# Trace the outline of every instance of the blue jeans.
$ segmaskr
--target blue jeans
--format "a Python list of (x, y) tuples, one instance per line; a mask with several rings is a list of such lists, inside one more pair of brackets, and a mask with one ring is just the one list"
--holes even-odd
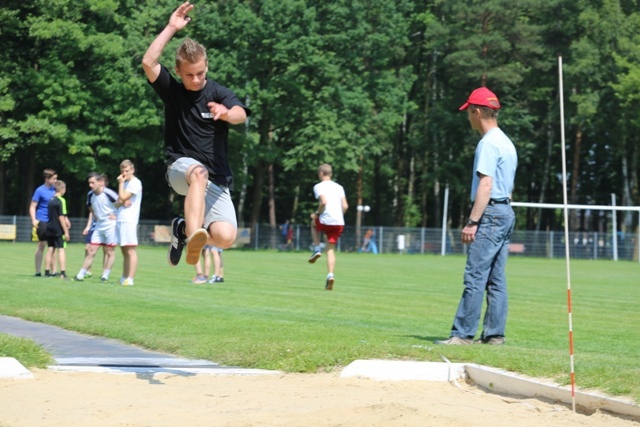
[(507, 288), (505, 269), (508, 253), (508, 244), (515, 225), (515, 215), (511, 206), (505, 204), (487, 205), (478, 227), (474, 242), (470, 244), (464, 275), (464, 290), (453, 323), (451, 335), (465, 339), (473, 339), (476, 335), (482, 310), (483, 298), (486, 290), (487, 307), (485, 311), (481, 338), (504, 337), (508, 307)]

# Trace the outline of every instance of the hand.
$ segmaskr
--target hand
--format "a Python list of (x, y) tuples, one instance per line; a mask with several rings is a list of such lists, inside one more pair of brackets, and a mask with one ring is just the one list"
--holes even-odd
[(125, 181), (125, 177), (124, 174), (119, 174), (121, 175), (118, 175), (117, 180), (120, 184), (121, 183)]
[(194, 5), (189, 3), (190, 2), (185, 2), (178, 7), (173, 13), (170, 18), (169, 25), (177, 30), (175, 31), (179, 31), (182, 29), (190, 22), (191, 18), (187, 16), (190, 11), (194, 8)]
[(214, 102), (210, 102), (207, 104), (214, 121), (215, 120), (217, 120), (223, 116), (226, 118), (228, 114), (229, 110), (228, 108), (221, 104)]
[(461, 240), (463, 244), (468, 244), (472, 243), (475, 239), (475, 235), (477, 231), (478, 226), (466, 226), (462, 229), (462, 233)]

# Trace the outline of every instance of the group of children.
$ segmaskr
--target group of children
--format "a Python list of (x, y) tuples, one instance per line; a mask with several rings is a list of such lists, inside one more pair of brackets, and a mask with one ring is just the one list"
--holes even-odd
[[(102, 245), (104, 253), (102, 281), (107, 282), (115, 258), (114, 247), (120, 245), (123, 256), (123, 273), (119, 284), (132, 286), (137, 265), (137, 231), (142, 195), (142, 184), (135, 174), (135, 168), (131, 160), (124, 160), (120, 165), (120, 175), (118, 175), (118, 192), (107, 188), (106, 176), (95, 172), (89, 173), (88, 182), (91, 190), (87, 196), (87, 206), (89, 213), (87, 227), (82, 231), (86, 238), (85, 256), (82, 267), (73, 280), (80, 281), (91, 276), (91, 265), (98, 248)], [(65, 198), (66, 186), (64, 182), (57, 179), (57, 172), (47, 168), (44, 172), (45, 183), (36, 189), (31, 202), (30, 213), (34, 230), (34, 240), (38, 240), (38, 249), (35, 256), (36, 272), (35, 277), (42, 276), (41, 270), (44, 247), (48, 247), (45, 258), (45, 269), (44, 276), (67, 279), (65, 246), (70, 239), (69, 230), (71, 225), (67, 215)], [(60, 270), (56, 273), (56, 251)]]

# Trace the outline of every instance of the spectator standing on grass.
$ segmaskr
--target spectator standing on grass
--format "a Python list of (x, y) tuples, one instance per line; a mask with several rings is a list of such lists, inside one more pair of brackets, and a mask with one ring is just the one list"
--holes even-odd
[[(89, 210), (87, 223), (82, 233), (85, 237), (85, 259), (89, 252), (91, 245), (91, 240), (93, 233), (95, 230), (96, 221), (90, 209)], [(84, 278), (92, 278), (92, 263), (87, 269)], [(109, 186), (109, 182), (108, 175), (103, 173), (102, 175), (104, 186), (107, 187)], [(87, 193), (86, 206), (90, 206), (90, 201), (93, 194), (93, 190), (91, 190)], [(106, 254), (103, 247), (103, 265), (106, 260)]]
[(69, 239), (69, 232), (70, 224), (67, 216), (66, 207), (63, 197), (66, 191), (66, 184), (62, 181), (57, 181), (54, 185), (55, 190), (55, 194), (48, 204), (48, 215), (49, 219), (47, 224), (46, 237), (48, 247), (45, 265), (45, 276), (54, 277), (54, 275), (49, 273), (55, 270), (55, 254), (57, 250), (60, 269), (59, 277), (66, 280), (66, 259), (65, 246)]
[[(500, 345), (504, 344), (508, 304), (505, 268), (508, 255), (508, 244), (515, 225), (515, 214), (510, 204), (517, 165), (517, 153), (513, 143), (498, 126), (498, 112), (500, 105), (497, 96), (486, 87), (473, 90), (466, 103), (459, 108), (467, 111), (467, 116), (472, 129), (478, 131), (482, 137), (476, 147), (472, 177), (471, 196), (472, 208), (468, 220), (462, 230), (461, 242), (469, 245), (464, 276), (464, 290), (453, 323), (449, 339), (436, 341), (437, 344), (452, 345), (461, 345), (477, 343)], [(480, 340), (474, 341), (479, 324), (485, 292), (487, 303)]]
[(136, 249), (138, 245), (137, 230), (139, 220), (142, 197), (142, 183), (135, 175), (135, 165), (128, 159), (121, 162), (120, 167), (121, 172), (117, 179), (118, 181), (118, 189), (119, 207), (117, 213), (117, 240), (123, 255), (123, 272), (119, 283), (124, 286), (133, 286), (135, 273), (137, 268), (138, 260)]
[(280, 225), (281, 243), (280, 247), (282, 251), (287, 249), (289, 231), (291, 228), (290, 220), (288, 218), (284, 223)]
[(47, 224), (49, 219), (48, 214), (48, 202), (54, 197), (55, 193), (54, 185), (58, 176), (55, 170), (51, 169), (46, 169), (43, 171), (44, 183), (36, 189), (32, 197), (29, 210), (33, 231), (32, 235), (35, 235), (35, 240), (39, 241), (35, 255), (35, 277), (42, 277), (41, 271), (44, 251), (47, 244), (46, 235)]
[(173, 77), (167, 68), (158, 62), (166, 46), (176, 33), (184, 28), (192, 20), (188, 15), (194, 8), (193, 4), (184, 1), (172, 14), (166, 26), (150, 45), (144, 55), (142, 65), (151, 86), (164, 103), (165, 111), (165, 146), (168, 166), (166, 175), (169, 185), (179, 194), (185, 196), (184, 208), (185, 218), (175, 218), (172, 222), (172, 239), (168, 255), (169, 263), (174, 266), (179, 263), (183, 249), (187, 245), (186, 263), (196, 265), (205, 244), (227, 249), (236, 240), (237, 224), (235, 209), (230, 196), (233, 180), (233, 176), (227, 159), (229, 126), (245, 122), (250, 110), (243, 105), (231, 90), (207, 78), (208, 60), (205, 48), (200, 44), (188, 38), (182, 41), (176, 52), (175, 72), (181, 79), (181, 83)]
[(112, 190), (105, 186), (104, 179), (102, 175), (96, 172), (90, 172), (88, 179), (88, 184), (92, 191), (89, 195), (87, 202), (87, 206), (91, 211), (96, 222), (96, 226), (91, 239), (91, 244), (80, 271), (72, 280), (83, 281), (88, 270), (92, 264), (96, 253), (99, 247), (102, 246), (104, 251), (103, 270), (101, 277), (101, 282), (108, 282), (110, 273), (115, 259), (114, 247), (117, 245), (116, 230), (117, 209), (116, 204), (119, 196)]
[(348, 208), (348, 204), (343, 187), (332, 180), (332, 167), (328, 164), (321, 164), (318, 169), (318, 175), (320, 182), (313, 187), (315, 197), (319, 202), (317, 210), (311, 214), (311, 231), (314, 247), (314, 251), (308, 261), (310, 263), (315, 263), (316, 260), (321, 257), (322, 251), (320, 244), (320, 233), (324, 233), (327, 238), (326, 255), (327, 253), (327, 266), (328, 272), (325, 284), (325, 290), (332, 290), (335, 280), (334, 272), (336, 259), (335, 251), (335, 247), (344, 229), (344, 214)]
[[(197, 284), (203, 284), (207, 282), (211, 284), (224, 282), (223, 264), (222, 255), (222, 249), (213, 246), (205, 245), (202, 251), (202, 259), (197, 262), (195, 266), (196, 276), (193, 278), (192, 283)], [(208, 279), (211, 269), (212, 263), (214, 267), (214, 274)]]

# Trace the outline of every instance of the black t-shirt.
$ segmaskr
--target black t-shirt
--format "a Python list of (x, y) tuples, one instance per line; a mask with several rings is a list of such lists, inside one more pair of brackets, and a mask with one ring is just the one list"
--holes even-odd
[(54, 196), (48, 203), (48, 210), (49, 220), (47, 224), (47, 228), (46, 235), (54, 237), (61, 236), (64, 234), (63, 229), (61, 225), (59, 217), (63, 215), (63, 209), (61, 200), (57, 197)]
[(183, 84), (173, 77), (163, 65), (156, 81), (151, 84), (155, 91), (163, 101), (165, 108), (165, 146), (167, 162), (171, 163), (181, 157), (187, 157), (195, 159), (204, 164), (209, 173), (209, 179), (219, 185), (232, 187), (233, 175), (228, 162), (228, 141), (229, 123), (222, 120), (213, 120), (207, 104), (212, 101), (222, 104), (229, 109), (237, 105), (245, 109), (248, 117), (251, 111), (244, 106), (231, 90), (211, 80), (207, 80), (204, 88), (200, 91), (189, 91), (185, 89)]

